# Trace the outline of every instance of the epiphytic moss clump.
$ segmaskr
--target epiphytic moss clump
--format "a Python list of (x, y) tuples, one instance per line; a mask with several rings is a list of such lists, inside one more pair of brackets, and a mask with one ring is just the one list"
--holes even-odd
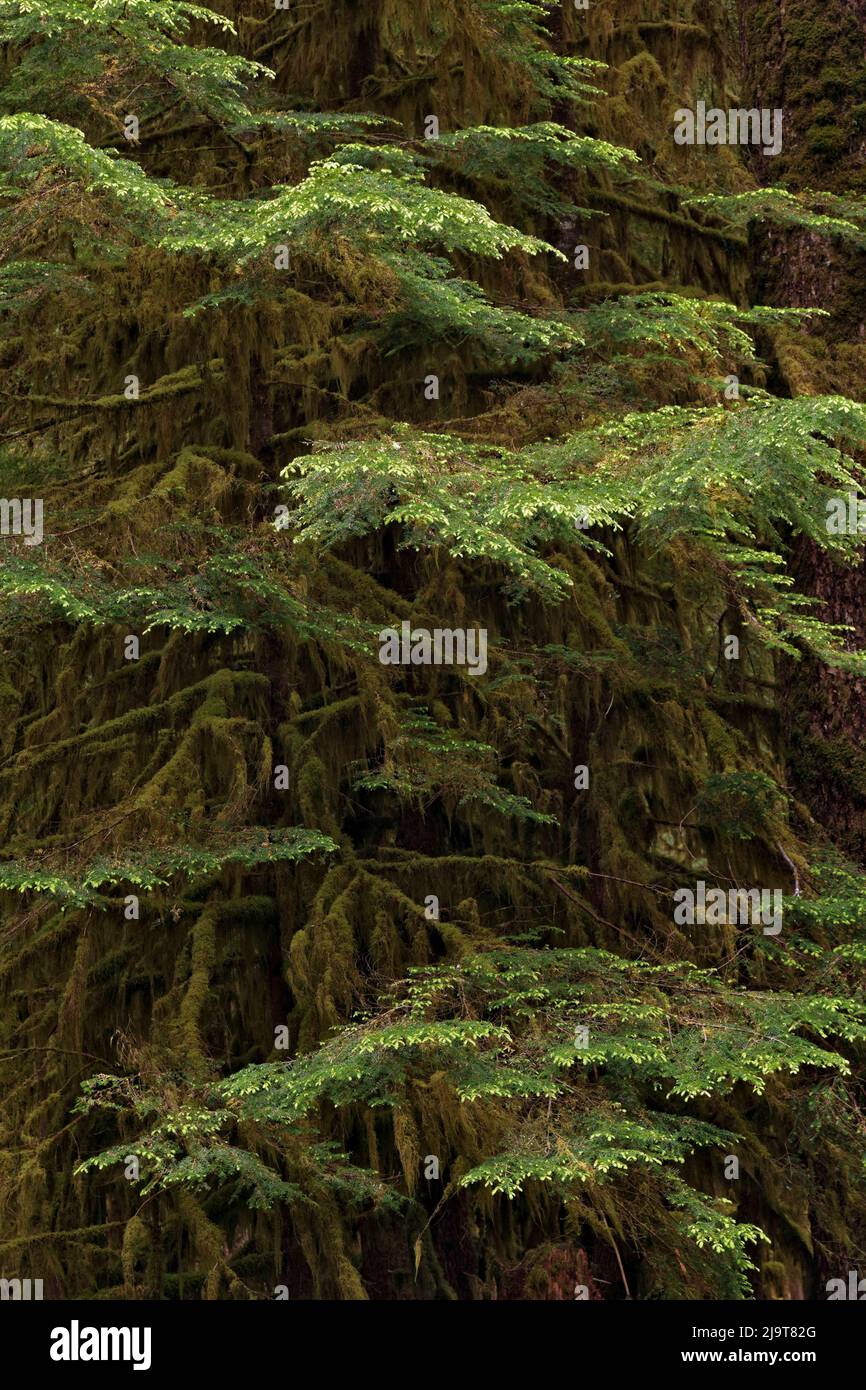
[[(834, 248), (834, 310), (864, 224), (855, 184), (806, 197), (793, 154), (846, 140), (858, 120), (847, 28), (805, 80), (844, 104), (845, 122), (819, 104), (801, 144), (785, 150), (793, 191), (765, 190), (766, 173), (734, 150), (684, 152), (671, 139), (673, 110), (699, 98), (731, 103), (751, 76), (742, 70), (727, 6), (591, 6), (585, 25), (547, 5), (428, 0), (342, 7), (341, 17), (227, 3), (189, 31), (185, 5), (1, 5), (0, 479), (6, 497), (39, 495), (46, 536), (38, 547), (5, 533), (0, 551), (0, 1273), (41, 1277), (53, 1297), (561, 1297), (578, 1280), (594, 1297), (808, 1297), (863, 1247), (861, 885), (857, 843), (833, 845), (814, 771), (845, 760), (840, 741), (792, 766), (791, 749), (815, 750), (804, 701), (786, 718), (787, 694), (827, 678), (856, 691), (863, 660), (830, 572), (856, 585), (858, 537), (829, 534), (827, 499), (857, 486), (866, 432), (861, 346), (815, 290), (792, 311), (771, 289), (755, 218)], [(785, 930), (778, 939), (734, 922), (679, 927), (675, 889), (696, 880), (783, 890)], [(485, 630), (486, 667), (385, 665), (377, 658), (382, 629)]]

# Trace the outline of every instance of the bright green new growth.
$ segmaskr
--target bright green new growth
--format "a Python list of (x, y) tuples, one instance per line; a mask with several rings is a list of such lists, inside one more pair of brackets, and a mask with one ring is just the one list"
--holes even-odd
[[(860, 538), (827, 529), (827, 502), (857, 489), (866, 408), (831, 389), (790, 398), (770, 394), (757, 343), (820, 330), (823, 312), (748, 305), (748, 294), (622, 283), (623, 255), (600, 229), (627, 210), (636, 158), (600, 120), (578, 135), (589, 98), (604, 111), (605, 65), (554, 51), (550, 4), (447, 0), (385, 25), (397, 53), (341, 110), (304, 110), (304, 103), (341, 38), (313, 12), (283, 41), (272, 10), (229, 18), (183, 2), (47, 0), (0, 5), (0, 39), (11, 55), (0, 126), (0, 297), (11, 402), (2, 491), (45, 477), (46, 546), (2, 551), (0, 631), (9, 663), (0, 800), (5, 837), (0, 975), (13, 991), (2, 1033), (15, 1067), (0, 1172), (1, 1204), (74, 1258), (50, 1257), (59, 1288), (153, 1296), (267, 1297), (285, 1262), (314, 1297), (361, 1298), (411, 1250), (401, 1296), (456, 1296), (432, 1215), (453, 1202), (494, 1292), (539, 1251), (624, 1252), (651, 1297), (749, 1297), (767, 1276), (752, 1261), (771, 1240), (797, 1270), (819, 1242), (839, 1252), (839, 1204), (860, 1221), (866, 1144), (857, 1088), (866, 1020), (862, 994), (864, 887), (856, 869), (823, 863), (767, 728), (788, 657), (864, 673), (847, 626), (819, 616), (794, 581), (792, 555), (801, 544), (845, 566), (859, 563)], [(697, 878), (790, 884), (780, 941), (749, 927), (689, 939), (672, 927), (672, 890)], [(679, 205), (741, 227), (758, 219), (862, 243), (858, 201), (772, 189), (696, 194)], [(378, 661), (378, 633), (402, 624), (490, 629), (489, 672), (392, 670)], [(742, 1154), (761, 1222), (711, 1194), (728, 1153)], [(475, 122), (424, 140), (412, 112), (452, 98)], [(678, 249), (629, 220), (638, 280)], [(706, 278), (741, 241), (694, 221), (720, 260), (696, 257)], [(105, 1250), (75, 1237), (85, 1209), (110, 1235)], [(592, 240), (592, 276), (574, 278), (573, 238)], [(795, 1200), (808, 1180), (818, 1234), (803, 1233)], [(512, 109), (471, 84), (489, 63)], [(654, 221), (667, 237), (684, 233), (664, 198)], [(743, 667), (725, 667), (722, 640), (737, 630)], [(124, 889), (140, 893), (143, 921), (123, 921)], [(123, 1249), (111, 1248), (108, 1207), (122, 1215)], [(427, 1156), (441, 1162), (441, 1186), (422, 1186)], [(743, 392), (721, 404), (724, 379), (739, 372)], [(142, 639), (139, 661), (120, 657), (127, 633)], [(441, 376), (442, 401), (423, 402), (429, 374)], [(277, 763), (291, 770), (285, 794), (272, 786)], [(140, 141), (122, 135), (127, 114), (140, 118)], [(426, 61), (449, 75), (429, 88)]]
[[(675, 1227), (679, 1208), (693, 1217), (682, 1235), (721, 1254), (734, 1253), (738, 1293), (747, 1292), (745, 1243), (767, 1238), (751, 1224), (741, 1226), (681, 1180), (677, 1172), (696, 1148), (712, 1146), (726, 1153), (737, 1137), (703, 1121), (658, 1111), (657, 1099), (724, 1095), (743, 1082), (760, 1094), (774, 1075), (813, 1066), (849, 1071), (844, 1056), (801, 1035), (866, 1038), (866, 1007), (847, 998), (738, 991), (725, 985), (715, 972), (675, 965), (651, 966), (592, 949), (543, 949), (495, 944), (452, 965), (420, 968), (383, 1005), (384, 1012), (344, 1029), (317, 1051), (289, 1062), (250, 1067), (207, 1089), (205, 1109), (193, 1112), (186, 1128), (173, 1115), (136, 1142), (145, 1192), (180, 1183), (224, 1182), (235, 1163), (235, 1152), (224, 1136), (236, 1125), (273, 1136), (301, 1133), (301, 1122), (320, 1113), (323, 1099), (339, 1109), (359, 1104), (405, 1110), (439, 1077), (458, 1107), (491, 1106), (502, 1149), (454, 1178), (459, 1187), (479, 1185), (514, 1200), (530, 1183), (555, 1188), (568, 1203), (577, 1185), (592, 1204), (600, 1188), (641, 1170), (642, 1194), (660, 1224)], [(150, 1103), (119, 1078), (102, 1077), (87, 1085), (87, 1106), (126, 1103), (146, 1118)], [(289, 1199), (277, 1172), (235, 1164), (253, 1206)], [(82, 1166), (125, 1162), (124, 1145)]]

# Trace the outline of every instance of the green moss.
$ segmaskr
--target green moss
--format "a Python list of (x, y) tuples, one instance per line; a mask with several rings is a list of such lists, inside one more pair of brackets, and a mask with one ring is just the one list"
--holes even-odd
[[(496, 1104), (459, 1105), (441, 1072), (400, 1094), (394, 1107), (326, 1115), (329, 1135), (414, 1198), (398, 1216), (331, 1191), (273, 1213), (250, 1213), (232, 1191), (155, 1196), (143, 1210), (126, 1180), (69, 1177), (80, 1155), (135, 1133), (106, 1136), (93, 1117), (69, 1114), (81, 1079), (118, 1066), (155, 1084), (169, 1107), (187, 1084), (284, 1054), (274, 1051), (274, 1029), (288, 1020), (292, 1052), (308, 1052), (410, 968), (459, 959), (506, 930), (653, 960), (724, 961), (750, 982), (791, 983), (782, 964), (755, 959), (728, 936), (696, 941), (673, 928), (667, 894), (687, 871), (749, 882), (788, 872), (767, 824), (745, 844), (691, 814), (708, 777), (756, 769), (783, 784), (793, 750), (806, 788), (830, 776), (856, 807), (866, 788), (862, 756), (846, 739), (798, 743), (784, 723), (774, 661), (744, 635), (740, 670), (720, 660), (720, 637), (733, 626), (731, 595), (688, 544), (661, 547), (598, 527), (594, 554), (538, 533), (533, 544), (574, 581), (567, 603), (508, 605), (493, 570), (434, 551), (397, 550), (395, 525), (329, 554), (292, 555), (289, 535), (269, 531), (281, 468), (314, 439), (359, 440), (399, 419), (455, 429), (478, 441), (531, 442), (665, 401), (716, 400), (707, 361), (662, 354), (610, 359), (586, 349), (551, 376), (547, 359), (505, 371), (456, 336), (381, 350), (375, 331), (399, 299), (394, 275), (371, 269), (354, 238), (336, 231), (288, 284), (250, 305), (183, 318), (178, 308), (220, 289), (215, 265), (138, 247), (121, 267), (91, 256), (92, 296), (65, 289), (3, 337), (4, 428), (36, 469), (64, 463), (54, 486), (61, 548), (74, 574), (146, 585), (158, 552), (160, 582), (189, 581), (183, 599), (201, 615), (219, 598), (200, 573), (218, 532), (249, 565), (272, 558), (282, 591), (313, 616), (307, 633), (273, 619), (271, 590), (236, 634), (152, 630), (137, 662), (120, 663), (124, 627), (46, 623), (27, 600), (12, 616), (1, 678), (0, 824), (9, 853), (74, 869), (93, 852), (178, 843), (253, 824), (320, 828), (341, 843), (339, 863), (229, 868), (205, 882), (142, 895), (141, 920), (125, 920), (120, 894), (93, 916), (5, 898), (0, 948), (0, 1077), (4, 1086), (0, 1187), (4, 1252), (44, 1262), (59, 1295), (266, 1298), (277, 1282), (315, 1298), (507, 1296), (520, 1269), (533, 1296), (555, 1286), (554, 1247), (607, 1263), (614, 1238), (637, 1289), (704, 1296), (706, 1268), (662, 1253), (645, 1228), (649, 1194), (639, 1183), (597, 1206), (535, 1190), (505, 1213), (489, 1194), (457, 1196), (456, 1183), (503, 1139)], [(764, 267), (757, 242), (679, 211), (684, 186), (745, 189), (754, 176), (737, 151), (678, 152), (671, 140), (671, 112), (702, 94), (721, 103), (751, 91), (725, 5), (684, 5), (675, 20), (630, 2), (561, 16), (567, 47), (609, 62), (603, 99), (570, 120), (609, 139), (640, 140), (645, 162), (632, 183), (602, 171), (565, 178), (561, 194), (606, 216), (585, 220), (594, 254), (586, 280), (517, 253), (485, 267), (454, 257), (501, 305), (525, 305), (540, 322), (571, 304), (686, 286), (690, 294), (751, 302)], [(561, 108), (492, 39), (491, 18), (472, 3), (394, 3), (301, 17), (288, 40), (258, 30), (263, 17), (231, 3), (243, 46), (274, 62), (278, 105), (376, 110), (405, 122), (409, 139), (434, 110), (445, 128), (545, 119)], [(739, 1094), (713, 1114), (745, 1138), (755, 1176), (754, 1203), (775, 1244), (755, 1286), (762, 1295), (790, 1289), (820, 1243), (844, 1241), (844, 1213), (856, 1207), (853, 1146), (791, 1131), (800, 1098), (784, 1083), (768, 1119)], [(750, 7), (751, 51), (776, 66), (804, 140), (785, 147), (785, 174), (840, 189), (865, 102), (854, 26), (793, 0)], [(450, 796), (359, 795), (355, 776), (387, 754), (401, 718), (424, 702), (439, 728), (497, 748), (501, 785), (557, 815), (558, 825), (528, 826), (462, 799), (459, 773)], [(150, 170), (239, 196), (300, 178), (307, 154), (285, 131), (238, 144), (171, 122), (135, 154)], [(331, 611), (350, 614), (371, 633), (404, 618), (436, 624), (486, 616), (493, 655), (488, 679), (474, 682), (448, 670), (391, 672), (314, 628)], [(770, 374), (792, 393), (864, 392), (863, 345), (770, 329)], [(556, 240), (564, 226), (517, 206), (507, 177), (480, 189), (491, 209)], [(803, 1166), (819, 1208), (808, 1225), (799, 1184), (779, 1179), (782, 1164)], [(443, 381), (441, 411), (433, 418), (417, 385), (436, 367)], [(242, 1131), (237, 1146), (274, 1159), (274, 1135)], [(429, 1187), (419, 1160), (438, 1154), (446, 1181)], [(573, 788), (573, 767), (587, 761), (593, 774), (586, 793)], [(461, 1229), (459, 1262), (445, 1220), (429, 1220), (438, 1207)], [(119, 392), (127, 370), (142, 380), (137, 403)], [(785, 852), (800, 865), (804, 848), (786, 824)], [(857, 314), (860, 278), (840, 272)], [(272, 767), (289, 765), (289, 789), (274, 789)], [(305, 1169), (288, 1141), (274, 1161)], [(461, 170), (455, 184), (475, 196), (482, 186)]]

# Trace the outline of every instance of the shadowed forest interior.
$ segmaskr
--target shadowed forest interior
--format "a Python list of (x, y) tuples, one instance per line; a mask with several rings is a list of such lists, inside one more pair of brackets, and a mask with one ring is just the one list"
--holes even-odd
[[(866, 585), (858, 504), (866, 455), (866, 6), (856, 0), (277, 0), (0, 0), (0, 1277), (43, 1279), (47, 1297), (90, 1299), (815, 1299), (866, 1262), (866, 751)], [(780, 141), (680, 142), (677, 121), (698, 110), (774, 116)]]

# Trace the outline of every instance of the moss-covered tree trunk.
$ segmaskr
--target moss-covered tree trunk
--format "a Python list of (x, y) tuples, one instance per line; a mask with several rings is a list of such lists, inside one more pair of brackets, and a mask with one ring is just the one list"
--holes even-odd
[[(2, 490), (45, 499), (47, 543), (4, 551), (0, 776), (4, 860), (28, 877), (5, 881), (0, 948), (0, 1276), (42, 1277), (51, 1296), (200, 1298), (517, 1298), (742, 1296), (813, 1299), (863, 1255), (866, 1226), (857, 1036), (825, 1029), (816, 1014), (749, 1016), (747, 1057), (789, 1038), (834, 1050), (836, 1073), (812, 1050), (750, 1078), (729, 1058), (731, 1085), (674, 1088), (644, 1073), (625, 1043), (661, 1017), (682, 1076), (701, 1075), (706, 1043), (739, 1056), (738, 992), (783, 996), (857, 989), (832, 951), (850, 946), (861, 920), (793, 919), (792, 957), (724, 921), (690, 933), (671, 914), (671, 893), (696, 879), (817, 896), (814, 857), (841, 851), (851, 880), (865, 865), (864, 679), (767, 646), (764, 619), (698, 525), (677, 530), (671, 513), (691, 514), (691, 491), (659, 504), (660, 535), (625, 510), (588, 528), (598, 548), (583, 548), (541, 504), (526, 533), (504, 511), (476, 549), (448, 542), (479, 509), (473, 481), (491, 464), (482, 449), (529, 450), (548, 498), (566, 476), (555, 446), (631, 412), (718, 406), (728, 373), (779, 398), (866, 395), (862, 251), (801, 228), (748, 230), (685, 199), (779, 184), (863, 196), (864, 7), (833, 0), (815, 17), (813, 4), (596, 2), (549, 15), (537, 50), (505, 7), (460, 0), (353, 0), (279, 8), (222, 1), (235, 33), (191, 35), (270, 66), (283, 126), (245, 129), (166, 97), (130, 149), (115, 133), (131, 99), (126, 87), (69, 122), (149, 175), (219, 199), (267, 199), (337, 147), (346, 164), (324, 201), (360, 186), (369, 200), (347, 214), (305, 208), (315, 235), (286, 235), (290, 272), (281, 281), (276, 223), (251, 273), (243, 229), (187, 255), (168, 243), (196, 214), (179, 199), (158, 240), (135, 228), (122, 256), (106, 244), (125, 214), (89, 192), (52, 224), (61, 160), (40, 171), (9, 257), (66, 262), (49, 295), (29, 286), (0, 337)], [(362, 1010), (403, 1021), (389, 987), (419, 966), (448, 970), (513, 940), (584, 953), (575, 998), (620, 1011), (616, 1046), (564, 1090), (516, 1115), (494, 1086), (464, 1104), (448, 1065), (419, 1052), (403, 1072), (387, 1050), (284, 1124), (215, 1088), (250, 1066), (307, 1057)], [(412, 515), (412, 546), (380, 509), (403, 499), (399, 471), (328, 484), (306, 514), (339, 531), (307, 546), (273, 524), (291, 466), (318, 444), (333, 470), (380, 435), (438, 484), (465, 445), (469, 461), (450, 527)], [(452, 229), (443, 250), (434, 206), (411, 240), (382, 225), (363, 174), (379, 160), (403, 179), (483, 204), (495, 219), (562, 252), (563, 261), (516, 243), (491, 256)], [(637, 152), (633, 178), (602, 156), (531, 168), (485, 153), (426, 159), (425, 124), (433, 115), (443, 138), (470, 127), (522, 128), (546, 121)], [(670, 319), (639, 333), (628, 316), (641, 293), (680, 295), (679, 314), (713, 303), (827, 308), (830, 319), (758, 326), (762, 360), (737, 359), (733, 337), (706, 348)], [(490, 1038), (518, 997), (511, 1063), (533, 1075), (567, 984), (532, 983), (507, 956), (489, 1010), (448, 976), (441, 994)], [(752, 151), (683, 149), (672, 138), (675, 110), (697, 103), (785, 108), (786, 144), (777, 164)], [(403, 623), (487, 632), (489, 665), (479, 678), (434, 664), (391, 671), (376, 658), (375, 633)], [(863, 578), (783, 519), (778, 528), (799, 587), (863, 639)], [(157, 1181), (166, 1134), (141, 1138), (155, 1120), (220, 1111), (226, 1146), (199, 1182)], [(536, 1168), (517, 1196), (462, 1181), (503, 1151), (576, 1161), (563, 1190)], [(537, 53), (601, 61), (591, 103), (572, 102)], [(591, 1146), (607, 1124), (623, 1153), (649, 1144), (647, 1165), (594, 1184), (603, 1164)], [(707, 1245), (694, 1232), (725, 1210), (759, 1230), (750, 1271), (729, 1228)], [(132, 1078), (113, 1109), (73, 1109), (83, 1083), (103, 1074)], [(470, 307), (428, 308), (455, 274), (476, 286)], [(338, 114), (345, 127), (293, 131), (284, 121), (300, 112)], [(581, 329), (584, 351), (531, 337), (555, 323)], [(189, 1171), (211, 1151), (206, 1126), (179, 1141)], [(610, 958), (664, 969), (621, 989)], [(696, 985), (664, 983), (681, 963), (717, 974)], [(680, 1119), (724, 1137), (680, 1144)], [(661, 1190), (653, 1169), (663, 1164), (686, 1181)], [(120, 1166), (77, 1167), (107, 1149)], [(34, 134), (15, 167), (42, 156)], [(643, 448), (663, 458), (663, 427)], [(479, 329), (482, 301), (502, 316)]]

